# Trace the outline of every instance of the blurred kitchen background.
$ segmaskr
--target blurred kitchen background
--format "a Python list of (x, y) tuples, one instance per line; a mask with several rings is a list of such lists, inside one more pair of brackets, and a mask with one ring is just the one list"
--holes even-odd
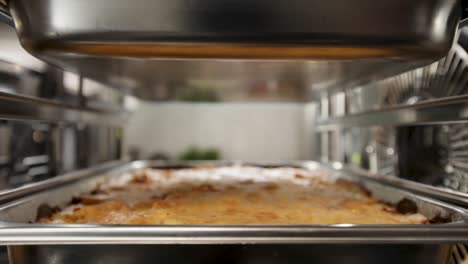
[[(175, 159), (179, 158), (192, 159), (182, 154), (211, 151), (217, 153), (210, 158), (233, 160), (297, 160), (309, 157), (311, 148), (304, 140), (311, 137), (304, 135), (306, 129), (304, 120), (314, 106), (306, 107), (302, 104), (288, 103), (279, 104), (275, 103), (229, 103), (225, 104), (205, 103), (192, 104), (186, 103), (143, 103), (131, 117), (125, 132), (124, 148), (126, 153), (133, 155), (138, 159), (142, 158), (165, 157)], [(153, 124), (150, 130), (147, 123)], [(200, 154), (200, 159), (206, 159)]]

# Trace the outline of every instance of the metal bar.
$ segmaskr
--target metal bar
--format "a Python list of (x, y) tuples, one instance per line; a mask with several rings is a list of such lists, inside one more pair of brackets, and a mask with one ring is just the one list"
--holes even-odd
[(315, 244), (319, 243), (376, 244), (429, 244), (463, 242), (468, 242), (466, 226), (398, 227), (371, 227), (361, 226), (339, 227), (301, 226), (297, 227), (259, 226), (176, 226), (172, 227), (150, 226), (93, 226), (92, 228), (80, 226), (58, 228), (32, 225), (17, 225), (17, 228), (0, 228), (0, 245), (43, 245), (114, 244), (140, 245), (147, 244), (215, 244), (219, 245), (234, 244)]
[(342, 127), (351, 127), (380, 126), (387, 125), (394, 126), (417, 125), (433, 124), (450, 123), (468, 121), (468, 95), (456, 97), (427, 101), (411, 105), (396, 106), (374, 111), (345, 116), (319, 120), (317, 123), (317, 130), (333, 130)]
[(78, 107), (61, 103), (55, 101), (20, 95), (5, 93), (0, 93), (0, 119), (26, 120), (65, 123), (84, 123), (107, 124), (121, 125), (128, 115), (128, 112), (124, 111), (108, 111), (100, 109), (96, 109), (87, 107)]
[[(49, 189), (50, 188), (56, 187), (68, 184), (85, 178), (95, 176), (100, 174), (98, 173), (104, 173), (110, 170), (118, 168), (128, 163), (127, 161), (121, 160), (112, 161), (93, 167), (77, 171), (62, 175), (59, 177), (57, 177), (46, 180), (40, 182), (27, 184), (14, 190), (8, 190), (0, 192), (0, 201), (2, 203), (28, 195)], [(97, 174), (90, 174), (91, 171)]]
[(414, 193), (426, 196), (437, 199), (457, 205), (465, 208), (468, 204), (468, 194), (463, 193), (451, 190), (451, 189), (436, 187), (429, 185), (420, 183), (391, 176), (385, 176), (378, 174), (371, 173), (362, 169), (354, 167), (349, 166), (345, 166), (342, 170), (346, 173), (352, 175), (365, 178), (369, 180), (380, 182), (402, 189), (410, 191)]

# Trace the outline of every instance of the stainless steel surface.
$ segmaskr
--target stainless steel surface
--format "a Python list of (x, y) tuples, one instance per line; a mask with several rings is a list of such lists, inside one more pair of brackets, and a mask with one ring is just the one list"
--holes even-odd
[[(346, 90), (346, 102), (331, 107), (330, 118), (323, 118), (319, 125), (320, 129), (331, 129), (335, 126), (345, 127), (358, 126), (397, 126), (404, 125), (437, 124), (451, 122), (460, 122), (466, 120), (465, 102), (467, 101), (468, 66), (468, 54), (462, 46), (455, 44), (445, 58), (430, 65), (420, 68), (392, 77)], [(337, 107), (346, 108), (346, 112), (337, 114), (332, 111)], [(329, 96), (335, 96), (341, 93), (336, 93)]]
[[(87, 263), (154, 263), (182, 263), (191, 262), (214, 263), (308, 263), (312, 260), (319, 263), (412, 263), (427, 263), (447, 264), (456, 247), (449, 246), (448, 242), (459, 242), (468, 240), (466, 224), (467, 213), (454, 207), (383, 185), (376, 180), (369, 180), (339, 171), (336, 163), (334, 173), (338, 177), (354, 179), (364, 185), (380, 198), (390, 202), (395, 202), (404, 196), (416, 202), (420, 211), (426, 214), (449, 216), (454, 220), (463, 221), (449, 224), (396, 226), (368, 225), (355, 226), (351, 225), (315, 226), (123, 226), (101, 225), (50, 225), (22, 224), (29, 219), (34, 220), (37, 207), (41, 203), (60, 204), (67, 203), (71, 197), (94, 188), (97, 182), (137, 169), (166, 163), (138, 161), (123, 165), (109, 164), (109, 168), (91, 169), (62, 178), (60, 183), (46, 182), (34, 190), (35, 194), (27, 187), (19, 191), (14, 191), (3, 197), (0, 217), (3, 221), (8, 220), (17, 223), (2, 223), (0, 229), (0, 242), (8, 245), (10, 263), (81, 263), (85, 258)], [(314, 162), (288, 162), (288, 164), (299, 165), (311, 168), (330, 169)]]
[[(467, 208), (468, 204), (468, 177), (466, 173), (466, 137), (468, 129), (466, 123), (457, 124), (442, 124), (418, 126), (381, 126), (373, 125), (365, 127), (355, 127), (351, 126), (343, 129), (340, 135), (346, 138), (344, 150), (346, 171), (352, 171), (367, 177), (375, 178), (397, 187), (405, 189)], [(319, 134), (330, 133), (330, 131), (324, 131)]]
[(365, 170), (354, 167), (345, 167), (343, 171), (358, 174), (371, 180), (376, 180), (380, 182), (384, 182), (387, 184), (410, 191), (414, 193), (418, 193), (423, 195), (432, 197), (436, 199), (442, 200), (467, 208), (468, 206), (468, 194), (457, 191), (450, 189), (441, 187), (437, 187), (426, 184), (419, 183), (414, 181), (402, 179), (394, 176), (387, 176), (374, 174), (369, 172)]
[(146, 58), (130, 58), (126, 57), (110, 58), (64, 53), (36, 54), (45, 61), (69, 70), (77, 72), (88, 78), (94, 79), (133, 94), (142, 99), (153, 101), (190, 101), (192, 95), (202, 92), (209, 93), (218, 101), (271, 101), (304, 102), (315, 98), (316, 94), (328, 90), (341, 90), (379, 78), (385, 78), (422, 65), (429, 64), (431, 60), (413, 60), (409, 61), (384, 59), (380, 60), (372, 59), (325, 61), (321, 60), (312, 61), (306, 60), (234, 60), (206, 59), (177, 60)]
[(468, 128), (466, 123), (459, 124), (391, 127), (379, 126), (359, 128), (355, 127), (344, 130), (355, 131), (351, 140), (346, 145), (345, 151), (349, 166), (365, 169), (362, 173), (379, 178), (397, 186), (403, 188), (455, 204), (468, 208), (468, 176), (466, 172), (466, 155)]
[[(344, 149), (345, 155), (345, 163), (362, 168), (377, 177), (387, 176), (390, 180), (398, 182), (398, 187), (413, 186), (411, 190), (467, 207), (468, 179), (466, 157), (468, 128), (467, 123), (467, 110), (468, 56), (466, 51), (466, 29), (460, 33), (465, 40), (461, 39), (458, 44), (454, 45), (446, 57), (435, 63), (392, 77), (346, 90), (346, 101), (334, 105), (332, 99), (341, 93), (331, 93), (325, 97), (332, 103), (325, 103), (320, 107), (329, 114), (319, 117), (317, 125), (322, 146), (335, 145), (343, 138), (347, 138)], [(332, 148), (320, 154), (330, 162), (344, 160), (333, 157), (332, 152), (343, 153), (341, 149)], [(406, 179), (411, 181), (401, 184), (400, 179)], [(345, 112), (336, 110), (346, 108)]]
[[(459, 16), (460, 6), (457, 0), (380, 1), (362, 0), (346, 3), (338, 0), (324, 1), (293, 0), (288, 2), (256, 0), (248, 3), (228, 0), (214, 1), (178, 1), (145, 0), (127, 1), (103, 0), (88, 2), (41, 0), (34, 1), (14, 0), (9, 4), (21, 42), (31, 53), (48, 62), (106, 83), (127, 89), (141, 98), (152, 100), (180, 100), (182, 94), (193, 89), (214, 89), (221, 101), (260, 100), (306, 101), (311, 99), (310, 93), (331, 89), (343, 89), (427, 64), (445, 54), (451, 46)], [(268, 61), (240, 60), (246, 58), (273, 59)], [(258, 93), (259, 86), (265, 86)], [(291, 91), (284, 96), (283, 91)], [(192, 58), (211, 58), (209, 60)]]
[(244, 243), (267, 244), (308, 243), (355, 243), (359, 244), (380, 243), (442, 243), (468, 241), (468, 229), (466, 228), (467, 214), (464, 210), (387, 186), (375, 180), (371, 181), (356, 174), (346, 173), (326, 168), (315, 162), (295, 162), (287, 163), (313, 169), (327, 169), (336, 177), (349, 179), (357, 182), (371, 191), (377, 198), (390, 203), (396, 203), (405, 197), (416, 203), (420, 212), (430, 218), (439, 216), (448, 218), (451, 224), (394, 226), (390, 225), (363, 225), (297, 226), (150, 226), (94, 225), (56, 225), (24, 224), (35, 220), (37, 208), (42, 204), (46, 203), (52, 206), (62, 206), (69, 202), (72, 197), (91, 190), (98, 183), (136, 169), (165, 163), (138, 161), (121, 166), (112, 167), (106, 172), (90, 169), (68, 178), (58, 178), (60, 185), (51, 185), (51, 181), (36, 185), (34, 191), (48, 190), (34, 194), (28, 194), (29, 187), (6, 193), (0, 199), (10, 201), (1, 205), (0, 214), (3, 228), (0, 228), (0, 243), (9, 245), (18, 244), (170, 244), (233, 244)]
[(119, 126), (128, 117), (128, 112), (121, 110), (119, 112), (107, 111), (90, 108), (81, 108), (50, 100), (43, 99), (0, 92), (0, 106), (1, 110), (0, 114), (0, 118), (4, 119), (21, 120), (28, 120), (71, 123), (77, 123), (112, 124)]
[(317, 129), (322, 130), (327, 130), (334, 129), (338, 127), (351, 127), (374, 126), (398, 126), (411, 125), (434, 124), (452, 123), (461, 122), (468, 120), (467, 102), (468, 96), (457, 97), (428, 101), (411, 105), (404, 105), (385, 108), (381, 110), (376, 110), (358, 114), (354, 114), (326, 119), (319, 120), (317, 124)]
[(18, 38), (15, 28), (5, 23), (0, 23), (0, 31), (1, 41), (0, 58), (2, 61), (6, 61), (12, 64), (16, 64), (21, 66), (21, 67), (41, 72), (45, 70), (47, 65), (43, 62), (33, 56), (23, 49)]
[(460, 1), (444, 0), (385, 1), (359, 0), (349, 4), (338, 0), (320, 1), (295, 0), (286, 2), (257, 0), (247, 3), (227, 0), (209, 1), (192, 1), (178, 0), (169, 2), (158, 0), (102, 0), (78, 3), (72, 0), (55, 1), (51, 0), (12, 0), (8, 5), (15, 20), (20, 38), (27, 48), (42, 52), (50, 50), (100, 55), (170, 57), (253, 58), (346, 58), (425, 56), (432, 58), (443, 55), (450, 48), (460, 15)]
[[(38, 60), (23, 50), (17, 38), (15, 29), (0, 23), (1, 48), (0, 51), (0, 91), (10, 93), (41, 98), (63, 103), (66, 105), (73, 105), (82, 108), (86, 107), (100, 109), (107, 111), (116, 109), (121, 110), (125, 109), (124, 102), (126, 98), (124, 91), (120, 90), (121, 87), (117, 85), (111, 88), (101, 83), (93, 81), (78, 74), (70, 73), (46, 64)], [(101, 119), (100, 124), (104, 124), (105, 119)]]
[(33, 70), (15, 63), (0, 60), (0, 119), (13, 119), (36, 120), (53, 122), (84, 123), (93, 123), (115, 125), (121, 125), (129, 114), (124, 104), (125, 98), (122, 92), (102, 84), (56, 68), (46, 67), (41, 70)]
[(122, 129), (118, 127), (95, 126), (89, 125), (59, 125), (44, 123), (32, 122), (0, 121), (0, 139), (2, 143), (0, 147), (0, 192), (4, 190), (54, 177), (61, 174), (99, 164), (113, 160), (120, 159), (122, 155)]
[(96, 176), (92, 174), (104, 174), (108, 171), (122, 166), (128, 163), (128, 162), (120, 160), (114, 160), (103, 164), (99, 165), (92, 166), (92, 170), (87, 168), (79, 171), (73, 172), (68, 173), (51, 179), (44, 180), (40, 182), (32, 183), (24, 185), (15, 189), (9, 190), (4, 190), (0, 192), (0, 197), (3, 202), (12, 200), (23, 197), (23, 196), (42, 191), (46, 191), (48, 189), (58, 187), (78, 180), (82, 180), (88, 177)]
[(11, 263), (65, 263), (69, 264), (86, 262), (91, 264), (100, 263), (200, 263), (270, 263), (274, 264), (283, 263), (321, 263), (340, 264), (344, 263), (361, 264), (372, 264), (376, 263), (389, 264), (395, 263), (408, 264), (449, 264), (448, 259), (451, 249), (448, 245), (360, 245), (330, 244), (302, 245), (260, 245), (247, 243), (243, 245), (115, 245), (78, 245), (73, 247), (60, 245), (52, 246), (16, 246), (10, 248)]
[[(446, 56), (440, 60), (432, 64), (385, 79), (376, 81), (363, 86), (347, 90), (346, 92), (348, 112), (352, 114), (385, 108), (390, 106), (407, 105), (435, 99), (463, 95), (467, 93), (468, 73), (468, 55), (466, 51), (462, 46), (464, 41), (460, 39), (459, 44), (455, 44)], [(467, 35), (462, 31), (461, 36)]]
[[(79, 76), (68, 73), (64, 73), (60, 70), (49, 67), (40, 68), (33, 70), (27, 67), (0, 59), (0, 190), (16, 187), (29, 182), (35, 182), (77, 169), (115, 159), (121, 158), (122, 127), (129, 114), (122, 101), (123, 95), (114, 89), (110, 90), (103, 85), (84, 79), (83, 84), (79, 90)], [(2, 45), (7, 51), (1, 50), (0, 54), (4, 55), (12, 50)], [(12, 55), (22, 57), (16, 53)], [(0, 28), (1, 33), (5, 32)]]

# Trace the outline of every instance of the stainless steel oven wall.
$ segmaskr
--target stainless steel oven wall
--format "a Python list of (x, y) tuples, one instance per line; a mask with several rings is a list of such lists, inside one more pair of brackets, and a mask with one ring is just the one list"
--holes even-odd
[(98, 164), (104, 162), (120, 158), (121, 150), (121, 129), (117, 127), (98, 127), (86, 125), (57, 125), (40, 122), (30, 122), (7, 120), (0, 120), (0, 135), (2, 144), (0, 169), (0, 188), (3, 189), (17, 186), (49, 178), (63, 173)]
[(468, 55), (466, 48), (467, 31), (460, 31), (460, 43), (455, 43), (447, 56), (438, 61), (423, 67), (395, 76), (337, 92), (323, 93), (320, 102), (317, 129), (319, 140), (321, 161), (336, 162), (352, 167), (359, 167), (375, 175), (386, 176), (409, 180), (413, 182), (425, 184), (427, 190), (435, 186), (437, 192), (457, 196), (468, 208), (468, 61)]
[(73, 73), (63, 71), (40, 62), (22, 49), (13, 28), (0, 23), (0, 190), (47, 178), (66, 172), (121, 158), (122, 127), (125, 123), (127, 112), (125, 108), (126, 95), (116, 87), (112, 88)]
[[(3, 62), (5, 69), (0, 72), (0, 85), (4, 88), (0, 95), (0, 189), (8, 188), (54, 176), (61, 173), (93, 165), (107, 161), (121, 158), (122, 127), (124, 123), (125, 110), (120, 109), (118, 105), (111, 105), (108, 96), (99, 97), (95, 90), (90, 97), (74, 93), (70, 87), (64, 86), (62, 73), (55, 69), (50, 69), (45, 72), (34, 72), (20, 68), (16, 73), (7, 70), (16, 68), (14, 64)], [(89, 86), (82, 85), (78, 90), (86, 91)]]
[[(446, 57), (429, 65), (392, 77), (376, 81), (349, 89), (342, 89), (338, 92), (323, 92), (318, 108), (316, 134), (320, 160), (353, 171), (357, 170), (371, 177), (376, 177), (393, 185), (460, 205), (468, 209), (468, 61), (467, 46), (468, 32), (464, 29), (460, 33), (460, 41), (454, 45)], [(450, 263), (464, 263), (468, 260), (467, 245), (459, 244), (453, 247)]]

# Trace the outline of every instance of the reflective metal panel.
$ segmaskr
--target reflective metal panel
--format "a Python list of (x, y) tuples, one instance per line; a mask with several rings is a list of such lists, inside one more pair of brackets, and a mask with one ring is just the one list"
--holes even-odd
[(126, 264), (159, 263), (164, 264), (197, 263), (215, 264), (220, 263), (235, 264), (258, 263), (283, 264), (292, 263), (304, 264), (313, 262), (334, 264), (347, 263), (372, 264), (376, 263), (385, 264), (448, 264), (447, 260), (450, 253), (448, 245), (417, 245), (413, 244), (369, 245), (324, 244), (318, 245), (258, 245), (254, 244), (236, 245), (218, 245), (214, 244), (210, 245), (111, 245), (88, 245), (66, 246), (62, 245), (50, 246), (18, 246), (10, 247), (11, 264), (21, 264), (25, 263), (38, 264), (55, 263), (78, 264), (83, 263), (83, 258), (89, 264), (112, 263)]
[(273, 0), (236, 1), (230, 0), (132, 0), (103, 0), (87, 1), (61, 0), (11, 0), (9, 5), (21, 39), (25, 46), (40, 53), (49, 50), (62, 52), (100, 55), (144, 57), (207, 58), (228, 58), (339, 59), (381, 57), (427, 57), (432, 58), (443, 55), (450, 47), (460, 15), (461, 6), (457, 0), (414, 0), (409, 2), (402, 0), (355, 0), (351, 2), (338, 0), (293, 0), (287, 1)]
[(42, 180), (67, 172), (121, 158), (122, 129), (118, 127), (101, 127), (89, 125), (60, 125), (38, 122), (27, 122), (0, 120), (0, 190)]
[(376, 81), (347, 91), (347, 101), (348, 113), (353, 114), (373, 110), (383, 109), (387, 107), (420, 103), (425, 101), (468, 94), (467, 93), (468, 75), (468, 55), (461, 43), (454, 45), (447, 55), (442, 59), (432, 64), (385, 79)]
[(97, 109), (87, 108), (81, 108), (49, 100), (40, 99), (29, 97), (9, 94), (0, 92), (0, 105), (1, 109), (0, 114), (0, 118), (7, 119), (24, 120), (47, 121), (58, 123), (68, 122), (71, 123), (89, 123), (100, 124), (104, 123), (108, 124), (121, 125), (129, 113), (123, 111), (117, 112), (105, 111)]
[(307, 101), (314, 97), (314, 92), (332, 89), (344, 89), (429, 63), (445, 54), (451, 46), (459, 16), (459, 0), (395, 0), (321, 1), (317, 0), (269, 1), (262, 0), (248, 1), (219, 0), (215, 1), (111, 0), (84, 1), (64, 0), (11, 0), (10, 7), (22, 45), (33, 54), (48, 62), (133, 93), (147, 100), (186, 100), (203, 97), (220, 101)]
[(410, 125), (433, 124), (460, 122), (466, 122), (468, 119), (468, 96), (459, 96), (459, 97), (443, 99), (410, 105), (406, 105), (386, 108), (382, 110), (369, 111), (364, 113), (347, 115), (345, 116), (319, 120), (317, 126), (319, 130), (325, 130), (334, 129), (338, 127), (382, 126), (401, 126)]
[(342, 90), (348, 88), (380, 78), (391, 76), (412, 68), (430, 63), (429, 59), (421, 61), (382, 60), (370, 59), (333, 61), (281, 60), (270, 61), (254, 60), (177, 60), (155, 59), (113, 58), (91, 57), (93, 56), (52, 53), (45, 53), (38, 55), (41, 59), (73, 71), (77, 71), (84, 76), (100, 81), (118, 89), (131, 93), (145, 100), (166, 101), (190, 101), (190, 95), (198, 94), (202, 91), (206, 91), (219, 101), (276, 101), (299, 102), (309, 101), (325, 90)]

